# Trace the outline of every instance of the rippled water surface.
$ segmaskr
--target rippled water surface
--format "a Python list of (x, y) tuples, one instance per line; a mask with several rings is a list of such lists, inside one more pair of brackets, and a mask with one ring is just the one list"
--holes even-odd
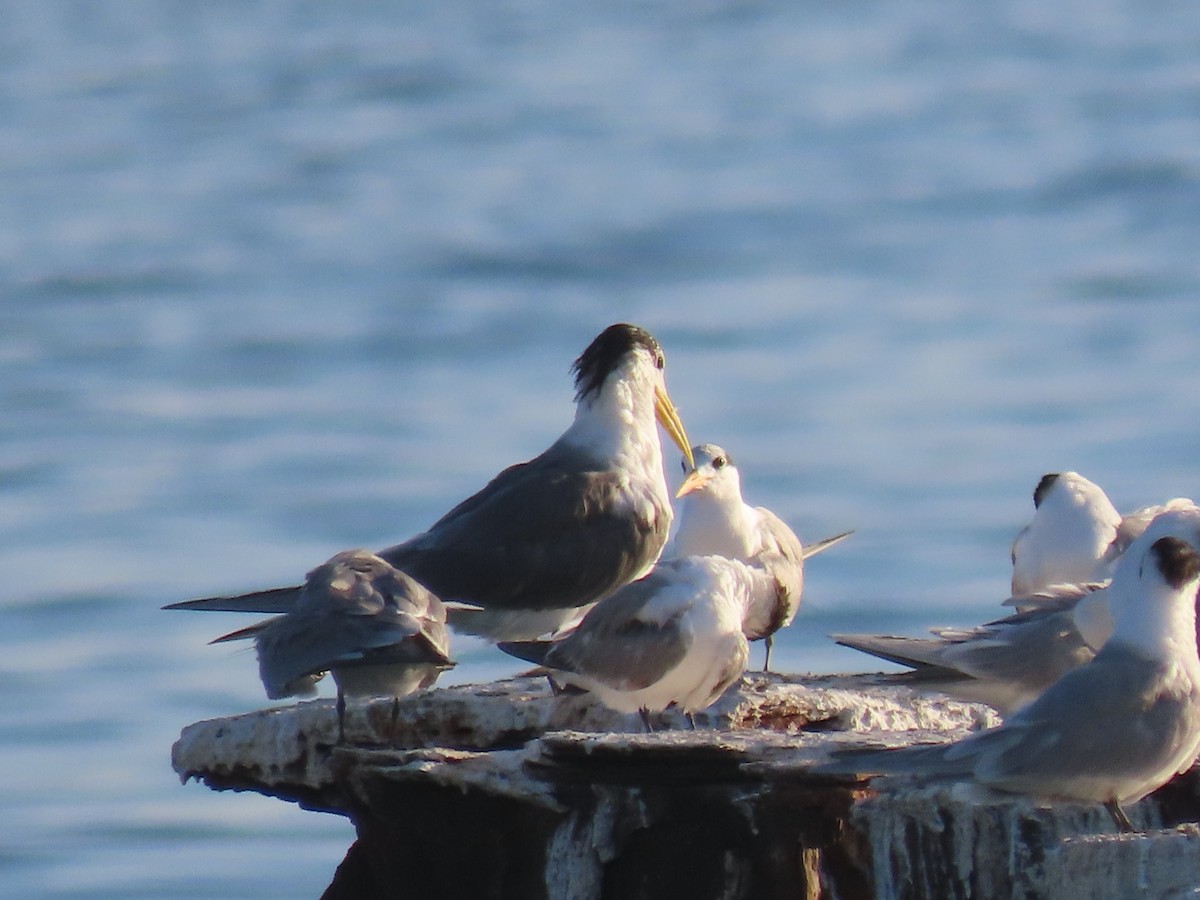
[[(159, 611), (170, 600), (290, 581), (339, 548), (388, 545), (422, 528), (504, 466), (542, 450), (571, 420), (570, 361), (605, 324), (629, 319), (652, 329), (668, 352), (668, 383), (694, 440), (721, 442), (738, 458), (748, 499), (775, 508), (807, 540), (855, 527), (854, 539), (810, 564), (805, 609), (777, 645), (779, 667), (793, 671), (871, 669), (871, 661), (829, 644), (828, 631), (974, 623), (996, 614), (1007, 584), (1009, 541), (1032, 511), (1031, 490), (1043, 472), (1074, 468), (1104, 485), (1119, 508), (1197, 492), (1200, 181), (1200, 21), (1190, 3), (1076, 2), (1045, 4), (629, 2), (584, 9), (532, 0), (499, 4), (9, 4), (0, 18), (0, 675), (0, 894), (17, 897), (318, 897), (354, 834), (346, 821), (267, 799), (180, 785), (169, 767), (169, 746), (187, 723), (264, 706), (252, 654), (205, 642), (243, 619)], [(463, 640), (454, 682), (489, 678), (517, 668), (488, 646)]]

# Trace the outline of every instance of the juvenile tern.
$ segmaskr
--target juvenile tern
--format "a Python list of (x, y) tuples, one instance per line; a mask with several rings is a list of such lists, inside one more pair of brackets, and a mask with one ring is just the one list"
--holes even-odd
[(499, 643), (499, 648), (516, 657), (548, 667), (558, 679), (589, 691), (608, 707), (625, 713), (640, 712), (649, 731), (649, 714), (674, 704), (690, 715), (711, 705), (745, 671), (749, 648), (741, 627), (746, 609), (766, 595), (775, 595), (784, 589), (771, 566), (752, 565), (716, 556), (688, 556), (661, 562), (651, 573), (598, 602), (571, 633), (559, 640)]
[(269, 699), (313, 695), (317, 681), (330, 671), (338, 687), (339, 736), (344, 739), (345, 697), (403, 696), (433, 683), (441, 671), (453, 665), (449, 655), (445, 610), (439, 599), (416, 581), (366, 550), (343, 551), (310, 572), (290, 612), (214, 639), (213, 643), (253, 638), (258, 656), (260, 675)]
[[(461, 502), (422, 534), (378, 553), (384, 560), (418, 580), (446, 602), (460, 601), (478, 609), (449, 609), (450, 622), (454, 629), (499, 640), (528, 639), (560, 629), (594, 602), (651, 570), (666, 541), (672, 516), (656, 420), (686, 456), (692, 454), (685, 430), (665, 388), (663, 350), (649, 332), (626, 323), (606, 328), (575, 361), (576, 413), (572, 424), (541, 456), (505, 469), (478, 493)], [(299, 588), (288, 587), (231, 597), (217, 597), (171, 604), (167, 609), (285, 612), (296, 603)]]
[(1200, 576), (1200, 555), (1186, 542), (1174, 537), (1153, 538), (1149, 531), (1134, 542), (1118, 563), (1108, 592), (1114, 619), (1114, 634), (1090, 662), (1066, 675), (999, 726), (954, 743), (889, 750), (856, 750), (838, 755), (823, 771), (881, 774), (911, 774), (936, 778), (967, 779), (1001, 792), (1031, 795), (1041, 800), (1068, 800), (1103, 803), (1121, 831), (1133, 830), (1121, 804), (1134, 803), (1192, 764), (1200, 741), (1200, 661), (1197, 657), (1195, 604)]
[(730, 455), (719, 445), (708, 443), (692, 447), (692, 460), (683, 459), (684, 480), (677, 492), (677, 515), (676, 532), (664, 553), (664, 558), (678, 558), (691, 555), (715, 555), (752, 564), (771, 558), (782, 588), (775, 596), (765, 592), (757, 596), (745, 612), (743, 631), (748, 640), (765, 640), (764, 671), (768, 671), (774, 632), (792, 623), (800, 603), (804, 578), (803, 561), (849, 536), (853, 532), (845, 532), (806, 548), (787, 524), (768, 508), (749, 506), (742, 497), (739, 471)]

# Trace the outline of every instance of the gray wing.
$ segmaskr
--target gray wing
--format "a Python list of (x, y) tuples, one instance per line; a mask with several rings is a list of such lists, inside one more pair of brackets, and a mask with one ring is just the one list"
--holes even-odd
[(1089, 662), (1095, 655), (1076, 627), (1071, 613), (1076, 601), (1064, 599), (1053, 605), (1047, 605), (970, 629), (935, 629), (936, 638), (929, 639), (872, 635), (833, 635), (836, 642), (915, 669), (895, 679), (912, 687), (945, 693), (965, 699), (989, 703), (1007, 711), (1034, 699), (1065, 674)]
[(1093, 662), (1064, 676), (1041, 696), (999, 726), (953, 743), (889, 750), (855, 749), (834, 754), (834, 761), (817, 769), (829, 773), (912, 774), (935, 778), (976, 777), (981, 783), (1005, 790), (1051, 796), (1080, 796), (1070, 787), (1090, 780), (1109, 781), (1125, 776), (1134, 779), (1172, 759), (1181, 746), (1195, 744), (1195, 713), (1187, 714), (1195, 699), (1161, 690), (1162, 667), (1110, 643)]
[(670, 586), (670, 565), (656, 569), (644, 578), (628, 585), (599, 603), (585, 617), (578, 628), (566, 638), (552, 643), (544, 657), (544, 665), (585, 676), (616, 689), (629, 691), (643, 689), (657, 682), (684, 658), (694, 639), (689, 630), (680, 627), (679, 614), (660, 623), (644, 620), (640, 615), (658, 591)]
[(1031, 611), (1044, 606), (1054, 607), (1063, 602), (1076, 602), (1084, 596), (1107, 586), (1108, 581), (1095, 581), (1093, 582), (1067, 583), (1054, 584), (1037, 591), (1015, 594), (1002, 601), (1001, 605), (1013, 607), (1020, 613)]
[(255, 637), (263, 683), (272, 698), (291, 695), (294, 684), (335, 667), (401, 663), (448, 664), (444, 611), (439, 600), (415, 581), (365, 551), (347, 551), (311, 571), (292, 612), (217, 640)]
[(1125, 776), (1135, 778), (1170, 761), (1184, 744), (1195, 744), (1195, 698), (1163, 687), (1164, 667), (1110, 642), (1090, 664), (1066, 675), (1029, 706), (1018, 712), (999, 730), (1007, 733), (1005, 741), (988, 740), (986, 732), (970, 739), (978, 745), (969, 749), (980, 760), (975, 771), (982, 782), (1003, 789), (1053, 795), (1057, 784)]
[(285, 613), (293, 609), (300, 596), (300, 585), (246, 593), (239, 595), (210, 597), (172, 603), (164, 606), (164, 610), (185, 609), (211, 611), (249, 612), (270, 613)]
[[(667, 538), (671, 509), (648, 492), (641, 503), (630, 504), (624, 477), (612, 471), (581, 471), (579, 458), (556, 445), (536, 460), (506, 469), (480, 492), (457, 506), (426, 532), (379, 555), (415, 578), (445, 600), (464, 600), (486, 608), (541, 610), (584, 606), (608, 594), (644, 571), (656, 560)], [(630, 508), (648, 510), (650, 515), (631, 514)]]
[(805, 560), (824, 551), (841, 542), (855, 533), (852, 529), (806, 545), (803, 548), (802, 555)]

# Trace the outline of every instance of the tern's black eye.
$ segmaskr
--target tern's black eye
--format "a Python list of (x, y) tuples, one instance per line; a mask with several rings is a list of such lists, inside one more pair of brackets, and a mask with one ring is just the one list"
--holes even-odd
[(665, 355), (660, 351), (655, 354), (654, 361), (657, 369), (662, 370), (665, 368)]
[(714, 458), (712, 464), (714, 469), (720, 469), (726, 466), (728, 462), (727, 457), (723, 456), (719, 456)]

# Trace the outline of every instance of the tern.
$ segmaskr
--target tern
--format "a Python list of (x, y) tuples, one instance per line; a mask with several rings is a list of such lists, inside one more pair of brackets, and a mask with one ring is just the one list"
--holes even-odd
[(1031, 795), (1041, 800), (1066, 800), (1103, 803), (1120, 831), (1134, 830), (1121, 805), (1137, 801), (1192, 764), (1200, 741), (1200, 660), (1197, 656), (1195, 605), (1200, 576), (1200, 555), (1190, 544), (1173, 536), (1155, 538), (1149, 528), (1120, 559), (1107, 592), (1114, 619), (1114, 633), (1091, 661), (1065, 675), (1036, 699), (998, 726), (953, 743), (888, 750), (851, 750), (820, 769), (826, 772), (921, 775), (934, 778), (967, 779), (1001, 792)]
[[(1002, 605), (1016, 607), (1016, 613), (973, 628), (934, 628), (932, 638), (861, 634), (837, 634), (830, 636), (838, 643), (913, 669), (892, 677), (896, 682), (974, 702), (985, 702), (1007, 715), (1032, 701), (1064, 674), (1090, 661), (1112, 633), (1113, 625), (1106, 580), (1077, 583), (1050, 584), (1042, 589), (1008, 598)], [(1096, 556), (1109, 531), (1099, 541), (1059, 540), (1059, 546), (1086, 546), (1088, 552), (1076, 557), (1081, 569), (1100, 575), (1109, 572), (1132, 541), (1151, 528), (1152, 536), (1176, 536), (1200, 550), (1200, 510), (1187, 498), (1175, 498), (1164, 503), (1145, 507), (1123, 516), (1100, 559)], [(1087, 497), (1093, 514), (1076, 506), (1073, 516), (1058, 517), (1058, 536), (1096, 534), (1094, 510), (1108, 504), (1103, 492), (1074, 472), (1059, 476), (1047, 475), (1039, 486), (1039, 493), (1057, 486), (1076, 498)], [(1041, 518), (1040, 540), (1054, 544), (1050, 518)], [(1038, 498), (1039, 510), (1049, 505)]]
[(852, 532), (846, 532), (805, 547), (789, 526), (768, 508), (751, 506), (743, 501), (739, 471), (730, 455), (719, 445), (707, 443), (692, 447), (692, 460), (685, 458), (682, 465), (686, 476), (677, 493), (676, 532), (664, 553), (664, 558), (678, 558), (691, 555), (716, 555), (753, 564), (772, 558), (785, 589), (774, 596), (763, 592), (747, 610), (743, 623), (743, 631), (748, 640), (765, 640), (764, 671), (768, 671), (774, 633), (792, 622), (800, 605), (804, 576), (804, 561), (849, 536)]
[(1018, 534), (1012, 546), (1012, 596), (1033, 594), (1055, 584), (1099, 581), (1108, 578), (1116, 554), (1112, 549), (1123, 519), (1101, 488), (1075, 471), (1049, 473), (1042, 477), (1034, 491), (1035, 512), (1029, 523)]
[[(457, 630), (499, 640), (529, 639), (561, 629), (601, 598), (647, 573), (658, 559), (668, 537), (672, 515), (656, 420), (685, 455), (691, 454), (686, 432), (665, 387), (663, 350), (650, 333), (634, 325), (616, 324), (602, 331), (575, 361), (576, 412), (573, 423), (544, 453), (529, 461), (506, 468), (481, 490), (453, 508), (426, 531), (378, 553), (385, 561), (418, 580), (449, 605), (450, 625)], [(299, 588), (287, 587), (230, 597), (217, 597), (171, 604), (168, 609), (286, 612), (296, 603)], [(454, 608), (455, 602), (478, 608)]]
[(1007, 715), (1034, 700), (1065, 673), (1090, 661), (1111, 631), (1098, 633), (1087, 625), (1097, 616), (1108, 616), (1103, 582), (1077, 585), (1054, 585), (1037, 594), (1013, 599), (1031, 607), (1006, 617), (972, 628), (933, 628), (933, 638), (862, 634), (832, 634), (834, 642), (913, 669), (890, 677), (892, 681), (923, 691), (936, 692), (972, 702), (983, 702)]
[(651, 730), (649, 715), (674, 704), (690, 716), (714, 703), (744, 672), (748, 659), (748, 643), (741, 627), (747, 608), (784, 589), (780, 583), (789, 574), (774, 571), (771, 564), (753, 565), (716, 556), (688, 556), (661, 562), (649, 575), (622, 588), (593, 606), (573, 631), (558, 640), (499, 643), (501, 651), (552, 670), (554, 678), (593, 693), (605, 706), (624, 713), (640, 712), (647, 731)]
[(366, 550), (343, 551), (309, 573), (290, 612), (214, 639), (213, 643), (253, 638), (258, 656), (260, 676), (269, 699), (314, 695), (316, 683), (330, 671), (338, 688), (339, 741), (344, 742), (345, 697), (403, 696), (432, 684), (443, 670), (454, 665), (449, 655), (445, 608), (438, 598), (415, 580)]

